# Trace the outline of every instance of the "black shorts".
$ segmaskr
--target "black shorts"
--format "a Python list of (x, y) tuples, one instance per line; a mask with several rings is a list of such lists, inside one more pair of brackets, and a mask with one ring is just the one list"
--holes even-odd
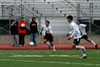
[(87, 39), (89, 37), (86, 35), (84, 35), (80, 38), (83, 39)]
[(76, 39), (75, 38), (73, 43), (76, 45), (79, 45), (80, 41), (80, 38)]
[(53, 35), (51, 34), (47, 34), (44, 36), (44, 40), (45, 39), (48, 41), (53, 42)]

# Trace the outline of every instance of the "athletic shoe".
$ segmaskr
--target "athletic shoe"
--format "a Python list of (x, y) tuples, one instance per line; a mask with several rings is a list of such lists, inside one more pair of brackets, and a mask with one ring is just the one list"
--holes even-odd
[(83, 54), (82, 58), (84, 59), (87, 58), (86, 54)]
[(56, 49), (53, 49), (53, 53), (57, 52), (56, 51)]
[(98, 45), (95, 45), (95, 48), (98, 49)]

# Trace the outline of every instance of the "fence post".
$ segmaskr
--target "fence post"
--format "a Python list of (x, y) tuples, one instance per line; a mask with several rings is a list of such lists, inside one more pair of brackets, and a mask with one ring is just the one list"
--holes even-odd
[(77, 19), (80, 19), (80, 4), (77, 4)]
[(91, 29), (91, 25), (93, 22), (93, 3), (90, 3), (90, 17), (89, 28), (89, 35), (93, 34), (92, 33)]

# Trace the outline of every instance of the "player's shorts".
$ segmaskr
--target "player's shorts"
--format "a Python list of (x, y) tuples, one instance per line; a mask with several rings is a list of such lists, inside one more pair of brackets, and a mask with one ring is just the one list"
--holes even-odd
[(72, 42), (76, 45), (79, 45), (80, 41), (80, 38), (74, 39), (74, 42)]
[(53, 35), (51, 34), (47, 34), (44, 36), (44, 40), (45, 39), (48, 41), (53, 42)]
[(80, 38), (83, 39), (87, 39), (89, 37), (86, 35), (84, 35)]

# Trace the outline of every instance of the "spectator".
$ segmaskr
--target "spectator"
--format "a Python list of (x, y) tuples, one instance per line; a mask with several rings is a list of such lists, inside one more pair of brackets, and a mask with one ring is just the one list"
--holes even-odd
[(25, 40), (26, 29), (27, 25), (25, 21), (24, 22), (24, 17), (21, 17), (21, 21), (18, 23), (18, 27), (19, 39), (19, 45), (25, 46), (24, 45), (25, 43), (24, 38)]
[(17, 37), (18, 29), (17, 31), (18, 27), (18, 26), (14, 20), (12, 20), (11, 26), (10, 30), (11, 30), (12, 42), (12, 46), (16, 46), (14, 45), (18, 46), (18, 42)]
[(30, 38), (30, 42), (34, 42), (34, 46), (36, 46), (36, 34), (38, 30), (37, 29), (37, 24), (35, 16), (34, 18), (33, 16), (32, 21), (30, 24), (30, 33), (31, 31)]

